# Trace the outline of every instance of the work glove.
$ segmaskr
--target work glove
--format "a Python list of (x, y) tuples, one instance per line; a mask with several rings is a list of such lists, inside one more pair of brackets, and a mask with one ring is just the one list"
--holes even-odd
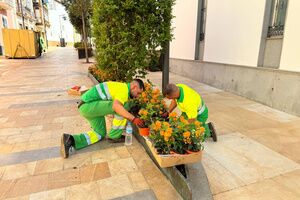
[(162, 118), (166, 118), (164, 119), (168, 118), (169, 114), (169, 112), (166, 112), (162, 114)]
[(132, 120), (132, 124), (133, 123), (139, 127), (142, 128), (144, 127), (144, 121), (141, 119), (136, 117)]

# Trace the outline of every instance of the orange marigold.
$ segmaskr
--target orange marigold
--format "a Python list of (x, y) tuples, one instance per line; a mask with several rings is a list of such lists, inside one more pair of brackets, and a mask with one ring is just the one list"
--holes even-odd
[(177, 117), (177, 113), (175, 112), (171, 112), (169, 115), (169, 117)]
[(191, 134), (189, 131), (187, 131), (183, 133), (184, 138), (189, 138)]
[(161, 136), (164, 136), (165, 134), (165, 132), (161, 130), (160, 133)]
[(163, 126), (171, 127), (169, 126), (171, 125), (167, 122), (163, 122)]
[(201, 124), (201, 122), (197, 121), (195, 121), (195, 125), (198, 126), (202, 125)]
[(157, 130), (161, 128), (161, 124), (162, 125), (160, 121), (156, 121), (155, 124), (155, 125), (157, 129)]
[(169, 141), (169, 137), (168, 136), (164, 136), (164, 139), (167, 143)]

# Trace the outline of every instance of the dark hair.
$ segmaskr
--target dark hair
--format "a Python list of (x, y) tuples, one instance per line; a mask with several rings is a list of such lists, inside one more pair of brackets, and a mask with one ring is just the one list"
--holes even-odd
[(140, 88), (141, 89), (145, 90), (145, 87), (143, 81), (140, 79), (137, 78), (133, 80), (133, 81), (137, 82)]
[(174, 84), (170, 83), (172, 84), (169, 84), (164, 88), (163, 93), (164, 96), (169, 95), (170, 95), (178, 90), (178, 87)]

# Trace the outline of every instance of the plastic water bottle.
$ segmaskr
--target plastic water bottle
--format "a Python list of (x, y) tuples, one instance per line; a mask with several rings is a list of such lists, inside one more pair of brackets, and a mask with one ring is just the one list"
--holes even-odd
[(125, 141), (125, 145), (132, 145), (132, 134), (133, 130), (132, 127), (131, 122), (128, 122), (126, 126), (126, 134)]

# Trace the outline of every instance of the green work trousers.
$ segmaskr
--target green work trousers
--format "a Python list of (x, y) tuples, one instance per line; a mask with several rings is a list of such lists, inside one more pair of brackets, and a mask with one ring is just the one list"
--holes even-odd
[[(116, 139), (120, 138), (125, 127), (126, 123), (126, 119), (120, 116), (115, 113), (112, 107), (114, 101), (97, 100), (99, 101), (88, 102), (81, 105), (79, 109), (80, 115), (84, 117), (89, 123), (92, 129), (91, 131), (86, 132), (74, 135), (73, 135), (75, 142), (75, 149), (77, 150), (85, 147), (95, 143), (99, 141), (105, 137), (107, 132), (106, 125), (105, 116), (110, 114), (114, 114), (114, 118), (112, 123), (112, 127), (108, 135), (109, 138)], [(125, 104), (125, 110), (129, 108), (128, 104)]]

